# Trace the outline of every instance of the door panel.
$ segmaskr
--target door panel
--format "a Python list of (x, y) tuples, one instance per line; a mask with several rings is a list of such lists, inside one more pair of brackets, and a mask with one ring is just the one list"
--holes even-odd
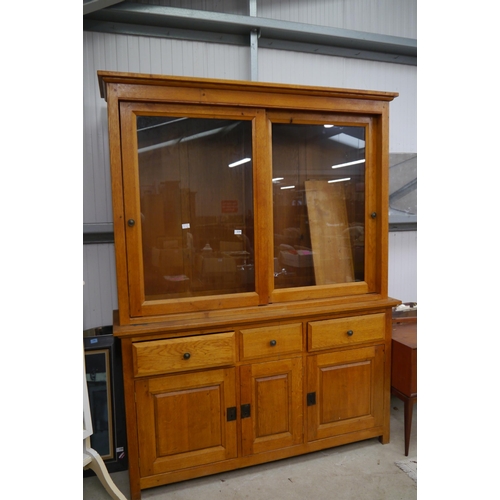
[(309, 397), (308, 416), (308, 440), (314, 440), (375, 427), (383, 424), (383, 402), (384, 346), (376, 346), (345, 351), (317, 355), (308, 357), (308, 394), (314, 393), (316, 397)]
[(247, 417), (243, 414), (241, 419), (242, 431), (242, 449), (243, 455), (248, 455), (295, 445), (302, 442), (302, 424), (303, 420), (302, 401), (302, 358), (289, 359), (241, 366), (241, 382), (242, 388), (241, 399), (242, 405), (250, 405), (249, 413)]
[(161, 473), (233, 458), (237, 455), (236, 420), (227, 421), (227, 409), (236, 406), (235, 376), (235, 368), (230, 368), (196, 373), (182, 374), (136, 381), (136, 401), (140, 455), (141, 476)]

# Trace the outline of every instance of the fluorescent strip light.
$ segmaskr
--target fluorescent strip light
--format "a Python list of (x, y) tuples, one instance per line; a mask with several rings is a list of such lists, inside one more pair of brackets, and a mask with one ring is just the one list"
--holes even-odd
[(365, 147), (365, 141), (344, 133), (340, 133), (340, 134), (329, 137), (330, 140), (352, 147), (352, 148), (361, 149)]
[(336, 165), (333, 165), (331, 168), (333, 169), (345, 167), (353, 165), (360, 164), (365, 162), (365, 159), (360, 159), (362, 160), (358, 160), (340, 164)]
[(246, 163), (251, 161), (251, 158), (246, 158), (242, 159), (233, 163), (229, 164), (228, 167), (232, 168), (239, 165)]
[(223, 131), (227, 132), (238, 126), (239, 122), (223, 127), (221, 127), (189, 136), (171, 140), (138, 149), (138, 153), (142, 153), (153, 150), (171, 146), (174, 145), (210, 136), (217, 134)]
[(162, 148), (167, 147), (181, 143), (187, 142), (201, 138), (207, 137), (224, 131), (228, 127), (222, 127), (214, 129), (208, 131), (196, 134), (186, 137), (175, 139), (168, 141), (148, 146), (138, 149), (138, 153), (142, 153)]
[(170, 120), (167, 122), (163, 122), (158, 124), (140, 128), (137, 129), (137, 132), (140, 132), (151, 129), (168, 125), (181, 121), (187, 120), (188, 119), (187, 117), (183, 117), (183, 118), (174, 119)]
[(352, 179), (350, 178), (340, 178), (342, 179), (329, 180), (328, 183), (332, 183), (348, 181)]
[(279, 189), (285, 190), (283, 189), (291, 189), (295, 188), (294, 184), (293, 186), (284, 186)]
[(206, 137), (217, 134), (225, 130), (227, 128), (225, 127), (221, 127), (219, 128), (214, 129), (204, 132), (203, 132), (186, 137), (182, 138), (180, 142), (182, 143)]
[(278, 178), (274, 178), (273, 177), (272, 182), (277, 182), (284, 179), (283, 177), (276, 177)]

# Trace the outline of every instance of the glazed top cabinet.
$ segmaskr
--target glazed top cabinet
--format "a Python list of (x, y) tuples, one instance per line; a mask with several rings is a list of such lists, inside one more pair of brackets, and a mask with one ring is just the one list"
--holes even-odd
[(101, 94), (107, 100), (119, 306), (117, 322), (122, 326), (173, 319), (245, 317), (265, 307), (290, 310), (299, 300), (301, 307), (387, 298), (388, 162), (388, 107), (396, 93), (131, 74), (98, 72)]

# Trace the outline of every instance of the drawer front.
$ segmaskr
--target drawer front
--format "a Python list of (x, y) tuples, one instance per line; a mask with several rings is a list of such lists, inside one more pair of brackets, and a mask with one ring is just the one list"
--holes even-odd
[(302, 323), (282, 325), (256, 328), (241, 330), (242, 337), (241, 348), (241, 359), (245, 360), (263, 357), (270, 357), (278, 355), (302, 352)]
[(315, 351), (373, 341), (385, 339), (385, 313), (376, 313), (367, 315), (311, 322), (308, 323), (308, 351)]
[(157, 374), (183, 371), (235, 364), (236, 358), (235, 332), (195, 336), (190, 337), (133, 343), (133, 352), (134, 375), (138, 377)]

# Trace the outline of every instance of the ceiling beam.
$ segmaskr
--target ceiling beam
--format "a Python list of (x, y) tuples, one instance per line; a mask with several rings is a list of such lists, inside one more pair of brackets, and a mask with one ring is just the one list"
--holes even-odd
[(89, 14), (91, 13), (122, 2), (124, 0), (83, 0), (83, 15)]
[[(383, 62), (411, 65), (417, 66), (417, 41), (413, 39), (300, 23), (251, 16), (220, 13), (142, 4), (122, 3), (99, 10), (95, 10), (83, 16), (83, 30), (192, 40), (250, 46), (250, 33), (259, 33), (258, 42), (259, 47), (312, 53)], [(92, 0), (99, 3), (114, 0)]]

